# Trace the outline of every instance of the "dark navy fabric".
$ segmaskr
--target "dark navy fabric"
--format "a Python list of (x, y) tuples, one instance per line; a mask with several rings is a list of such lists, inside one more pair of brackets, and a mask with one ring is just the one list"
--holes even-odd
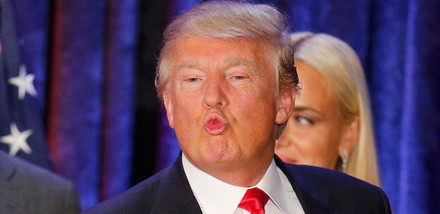
[[(282, 170), (289, 180), (298, 198), (305, 213), (355, 213), (360, 214), (364, 213), (387, 214), (391, 213), (389, 202), (383, 191), (379, 188), (339, 172), (315, 167), (306, 166), (286, 165), (276, 158), (277, 165)], [(166, 213), (170, 214), (177, 213), (193, 214), (202, 213), (184, 172), (181, 160), (181, 155), (173, 165), (169, 167), (117, 197), (104, 202), (89, 210), (85, 213), (116, 213)]]

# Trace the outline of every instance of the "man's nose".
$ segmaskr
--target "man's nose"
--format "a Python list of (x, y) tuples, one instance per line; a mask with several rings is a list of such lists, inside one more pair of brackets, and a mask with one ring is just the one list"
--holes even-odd
[(226, 107), (229, 103), (229, 101), (226, 93), (225, 92), (225, 86), (222, 81), (222, 80), (218, 79), (214, 79), (212, 80), (208, 80), (206, 85), (205, 92), (203, 99), (203, 106), (207, 108), (222, 108)]

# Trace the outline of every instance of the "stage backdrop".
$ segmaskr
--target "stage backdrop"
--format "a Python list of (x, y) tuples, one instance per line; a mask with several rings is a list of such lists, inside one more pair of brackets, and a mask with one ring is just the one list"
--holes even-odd
[[(166, 24), (176, 16), (202, 2), (195, 0), (97, 0), (93, 1), (83, 0), (2, 0), (11, 1), (22, 58), (28, 73), (35, 75), (34, 84), (39, 96), (33, 97), (37, 114), (44, 119), (51, 161), (55, 172), (72, 180), (80, 193), (82, 207), (87, 208), (116, 195), (174, 161), (179, 150), (173, 131), (169, 128), (155, 94), (154, 77), (156, 58), (161, 46), (161, 35)], [(323, 0), (304, 1), (296, 0), (261, 0), (256, 2), (272, 4), (288, 15), (293, 31), (324, 32), (340, 38), (350, 44), (359, 54), (367, 75), (373, 107), (377, 142), (383, 187), (389, 197), (393, 211), (397, 213), (436, 213), (440, 208), (440, 121), (440, 4), (438, 0), (359, 0), (355, 1)], [(0, 133), (0, 137), (9, 133)]]

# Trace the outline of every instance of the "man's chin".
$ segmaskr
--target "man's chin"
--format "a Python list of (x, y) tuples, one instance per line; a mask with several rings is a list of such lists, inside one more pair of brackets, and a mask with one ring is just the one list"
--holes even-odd
[(233, 168), (234, 165), (238, 165), (240, 161), (239, 161), (238, 157), (234, 157), (229, 154), (209, 153), (204, 153), (203, 155), (198, 158), (193, 160), (196, 163), (192, 163), (197, 166), (202, 170), (205, 171), (209, 171), (219, 169), (226, 170), (229, 168)]
[(205, 153), (202, 158), (202, 161), (208, 164), (223, 164), (232, 162), (234, 159), (230, 154), (220, 153), (210, 152), (212, 153)]

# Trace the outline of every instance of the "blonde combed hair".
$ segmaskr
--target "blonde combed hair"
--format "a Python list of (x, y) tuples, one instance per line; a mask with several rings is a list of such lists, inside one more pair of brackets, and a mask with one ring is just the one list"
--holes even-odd
[[(359, 116), (360, 122), (359, 138), (357, 143), (351, 151), (347, 167), (347, 174), (363, 180), (375, 185), (380, 186), (379, 171), (375, 143), (371, 106), (365, 76), (359, 58), (353, 49), (347, 44), (338, 38), (325, 34), (315, 34), (308, 32), (300, 32), (291, 34), (291, 42), (295, 51), (294, 59), (301, 61), (313, 67), (327, 79), (334, 92), (337, 106), (345, 122), (351, 121), (355, 116)], [(338, 170), (342, 166), (336, 166)]]

